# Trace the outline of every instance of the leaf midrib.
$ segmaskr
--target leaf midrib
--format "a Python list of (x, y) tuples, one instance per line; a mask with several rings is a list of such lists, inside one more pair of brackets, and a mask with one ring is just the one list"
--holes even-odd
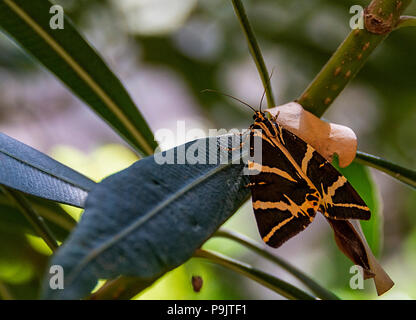
[[(21, 163), (26, 166), (30, 167), (39, 171), (51, 177), (66, 183), (83, 191), (89, 194), (90, 190), (90, 189), (80, 185), (70, 179), (63, 177), (59, 177), (45, 169), (40, 167), (41, 166), (36, 166), (21, 159), (3, 150), (0, 150), (0, 153), (2, 153), (11, 158)], [(91, 180), (92, 183), (96, 183), (95, 182)], [(88, 179), (87, 177), (84, 178)]]

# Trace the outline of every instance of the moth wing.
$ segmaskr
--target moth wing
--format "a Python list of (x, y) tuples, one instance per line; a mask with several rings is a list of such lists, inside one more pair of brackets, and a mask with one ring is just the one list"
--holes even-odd
[(316, 212), (317, 211), (313, 210), (307, 214), (302, 211), (299, 206), (292, 202), (290, 198), (279, 201), (266, 201), (256, 200), (256, 191), (253, 192), (253, 208), (258, 228), (263, 241), (268, 245), (275, 248), (279, 247), (285, 242), (306, 228), (314, 219)]
[(306, 228), (312, 222), (317, 210), (319, 206), (319, 193), (315, 188), (311, 188), (305, 180), (301, 177), (296, 169), (281, 151), (269, 142), (263, 139), (262, 144), (262, 164), (251, 163), (251, 168), (259, 171), (258, 175), (250, 175), (250, 180), (253, 208), (258, 228), (263, 241), (267, 244), (275, 248), (280, 246), (286, 241)]
[(370, 219), (371, 214), (369, 209), (365, 203), (356, 191), (342, 174), (340, 173), (324, 158), (311, 146), (289, 131), (281, 127), (282, 132), (281, 137), (282, 143), (293, 156), (295, 160), (316, 187), (322, 198), (322, 202), (320, 210), (326, 217), (334, 219), (357, 219), (366, 220)]

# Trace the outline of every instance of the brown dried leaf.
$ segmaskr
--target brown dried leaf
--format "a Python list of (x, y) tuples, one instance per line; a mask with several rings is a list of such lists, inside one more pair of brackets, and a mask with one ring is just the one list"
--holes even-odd
[(341, 220), (327, 219), (334, 232), (334, 237), (337, 245), (342, 252), (353, 262), (358, 265), (362, 267), (364, 271), (364, 278), (366, 279), (374, 277), (374, 275), (371, 270), (365, 246), (360, 236), (350, 222), (345, 220)]
[(364, 279), (373, 278), (376, 287), (377, 293), (380, 296), (390, 289), (394, 284), (394, 283), (378, 262), (370, 249), (363, 233), (359, 222), (355, 220), (339, 220), (327, 219), (334, 232), (335, 240), (340, 250), (354, 263), (362, 267), (364, 271)]
[(360, 223), (356, 220), (351, 220), (351, 223), (361, 238), (365, 247), (371, 272), (375, 275), (373, 279), (376, 287), (377, 293), (379, 296), (383, 294), (392, 288), (394, 284), (392, 280), (384, 270), (379, 263), (373, 254), (368, 244), (361, 228)]
[(355, 133), (348, 127), (336, 124), (325, 122), (311, 113), (303, 109), (301, 105), (295, 102), (293, 102), (266, 110), (274, 117), (277, 115), (276, 122), (302, 139), (313, 147), (326, 159), (331, 162), (334, 154), (338, 155), (340, 167), (346, 167), (354, 160), (357, 149), (357, 139)]

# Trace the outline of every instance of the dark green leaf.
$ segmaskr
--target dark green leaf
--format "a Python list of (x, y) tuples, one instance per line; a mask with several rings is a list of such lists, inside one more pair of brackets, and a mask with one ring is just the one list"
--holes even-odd
[[(172, 154), (176, 160), (178, 155), (187, 154), (185, 164), (158, 164), (155, 159), (160, 154), (140, 160), (128, 168), (106, 179), (92, 190), (87, 199), (85, 212), (78, 226), (67, 241), (57, 253), (51, 264), (64, 266), (65, 274), (65, 290), (50, 290), (46, 279), (44, 297), (49, 298), (77, 299), (85, 297), (94, 287), (99, 278), (114, 278), (120, 275), (139, 277), (143, 279), (149, 279), (162, 274), (185, 262), (215, 231), (224, 222), (233, 214), (249, 196), (249, 189), (244, 187), (248, 182), (247, 176), (243, 175), (244, 164), (223, 164), (224, 148), (217, 146), (219, 138), (209, 138), (197, 140), (162, 153), (162, 155)], [(188, 154), (201, 155), (206, 160), (213, 156), (215, 164), (191, 164)]]
[(157, 145), (148, 126), (123, 86), (97, 53), (77, 31), (69, 19), (65, 18), (63, 29), (51, 29), (49, 20), (54, 16), (48, 12), (53, 4), (46, 0), (29, 1), (25, 0), (1, 0), (0, 5), (0, 26), (26, 50), (39, 60), (42, 64), (52, 72), (97, 113), (134, 147), (144, 155), (152, 154)]
[(43, 198), (75, 206), (82, 207), (90, 189), (96, 184), (93, 181), (42, 153), (4, 134), (0, 133), (0, 183), (11, 188), (33, 195)]
[[(58, 204), (34, 197), (30, 197), (29, 199), (33, 207), (44, 219), (48, 226), (59, 241), (64, 241), (69, 234), (72, 228), (76, 225), (76, 221), (63, 210)], [(18, 209), (8, 200), (4, 194), (0, 192), (0, 229), (3, 233), (5, 231), (17, 233), (28, 233), (36, 236), (36, 233), (32, 227)]]

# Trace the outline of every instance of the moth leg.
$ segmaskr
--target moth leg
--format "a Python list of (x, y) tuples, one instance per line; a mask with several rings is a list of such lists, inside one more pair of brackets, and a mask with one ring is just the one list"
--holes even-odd
[(268, 183), (265, 182), (251, 182), (247, 184), (243, 187), (247, 188), (259, 185), (264, 185)]
[(280, 113), (280, 109), (275, 116), (274, 116), (270, 114), (271, 115), (271, 119), (273, 122), (277, 122), (276, 121)]

